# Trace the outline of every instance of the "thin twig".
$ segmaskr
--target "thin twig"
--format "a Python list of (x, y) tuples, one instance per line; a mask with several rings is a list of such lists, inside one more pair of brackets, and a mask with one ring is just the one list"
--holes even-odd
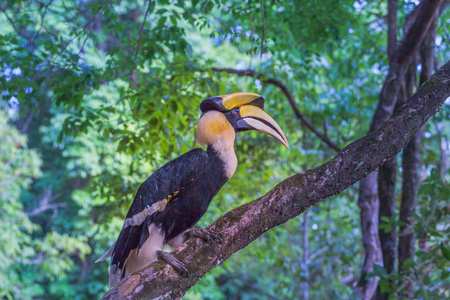
[(97, 16), (97, 15), (101, 15), (106, 9), (110, 3), (112, 1), (110, 0), (109, 0), (100, 8), (88, 22), (84, 25), (82, 30), (74, 36), (73, 38), (66, 42), (67, 43), (63, 46), (59, 56), (61, 56), (63, 52), (64, 53), (67, 48), (71, 43), (73, 41), (84, 32), (83, 30), (85, 30), (90, 27), (90, 28), (87, 35), (89, 35), (90, 32), (93, 27), (97, 22), (95, 19)]
[[(141, 25), (140, 30), (138, 41), (138, 46), (135, 53), (135, 60), (137, 60), (137, 57), (139, 53), (141, 46), (141, 42), (143, 31), (146, 21), (148, 15), (150, 11), (152, 2), (151, 0), (148, 1), (148, 6), (144, 16), (144, 19)], [(133, 75), (135, 68), (136, 64), (133, 64), (133, 66), (130, 73), (130, 82), (129, 86), (131, 87), (133, 83)]]
[(152, 3), (151, 0), (148, 1), (148, 6), (146, 12), (144, 16), (144, 19), (142, 23), (140, 28), (140, 32), (138, 40), (138, 46), (136, 50), (135, 56), (137, 59), (137, 56), (140, 50), (141, 44), (141, 40), (143, 32), (144, 27), (146, 22), (147, 17), (149, 13), (151, 6)]
[(262, 56), (264, 52), (264, 47), (265, 29), (265, 24), (264, 7), (263, 0), (260, 1), (261, 5), (262, 23), (262, 30), (261, 47), (261, 51), (260, 56), (262, 59)]
[(326, 252), (329, 248), (328, 247), (324, 247), (322, 248), (317, 250), (307, 258), (306, 262), (307, 264), (311, 264), (314, 259)]
[(1, 11), (3, 12), (7, 19), (10, 23), (17, 34), (19, 34), (19, 30), (18, 29), (15, 25), (14, 22), (9, 16), (6, 11), (6, 9), (2, 9)]
[(68, 204), (66, 203), (56, 203), (52, 204), (46, 204), (35, 209), (30, 212), (22, 214), (16, 217), (8, 219), (3, 222), (3, 225), (5, 225), (12, 222), (16, 222), (26, 217), (30, 217), (35, 216), (45, 211), (50, 210), (55, 210), (58, 208), (64, 207)]
[(38, 102), (35, 102), (34, 107), (30, 113), (28, 115), (24, 123), (20, 129), (21, 134), (22, 133), (26, 133), (30, 124), (36, 113), (41, 102), (36, 101)]
[(34, 48), (35, 45), (34, 45), (37, 38), (40, 34), (40, 33), (44, 27), (43, 25), (46, 13), (47, 13), (49, 7), (53, 2), (55, 0), (51, 0), (48, 4), (44, 5), (45, 7), (44, 11), (41, 17), (41, 21), (39, 30), (36, 33), (32, 41), (31, 40), (31, 44)]
[[(62, 70), (57, 72), (53, 74), (43, 75), (33, 77), (33, 80), (40, 78), (50, 78), (61, 74), (65, 72), (71, 68), (75, 63), (84, 49), (85, 46), (92, 30), (98, 21), (98, 18), (96, 21), (96, 16), (103, 14), (110, 3), (112, 1), (110, 0), (103, 5), (85, 25), (83, 28), (85, 31), (87, 28), (87, 33), (85, 38), (79, 50), (76, 55), (76, 58), (73, 59), (70, 64), (66, 65)], [(54, 58), (53, 61), (56, 61), (65, 51), (71, 42), (81, 35), (84, 31), (82, 30), (71, 39), (64, 45), (62, 49), (59, 53), (58, 57)]]
[[(69, 65), (64, 67), (63, 69), (63, 73), (64, 72), (68, 70), (75, 64), (76, 60), (77, 59), (81, 56), (80, 55), (84, 49), (86, 43), (88, 39), (93, 28), (93, 26), (91, 26), (88, 30), (85, 38), (80, 49), (76, 55), (76, 58), (72, 60), (72, 61)], [(95, 24), (94, 22), (93, 25)]]

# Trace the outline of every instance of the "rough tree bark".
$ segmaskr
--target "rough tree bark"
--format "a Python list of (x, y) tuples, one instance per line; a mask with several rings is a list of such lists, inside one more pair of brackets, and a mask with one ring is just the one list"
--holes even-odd
[[(386, 162), (379, 170), (378, 179), (378, 192), (380, 204), (379, 219), (380, 223), (387, 220), (392, 226), (390, 231), (388, 232), (381, 228), (379, 230), (379, 234), (383, 257), (383, 261), (384, 267), (389, 275), (394, 270), (397, 257), (396, 230), (393, 218), (396, 208), (396, 196), (395, 189), (397, 173), (397, 157), (393, 157), (390, 161)], [(405, 100), (409, 98), (417, 87), (416, 82), (417, 75), (416, 68), (418, 59), (416, 55), (413, 59), (404, 77), (398, 79), (400, 87), (397, 101), (394, 111), (395, 113)], [(394, 42), (395, 35), (392, 31), (396, 24), (388, 27), (388, 50), (389, 62), (393, 64), (395, 53), (389, 43)], [(408, 32), (417, 17), (417, 10), (416, 13), (410, 14), (404, 24), (403, 32)], [(397, 0), (388, 0), (388, 5), (389, 9), (388, 16), (388, 24), (395, 20), (390, 14), (392, 9), (397, 9), (393, 2), (397, 5)], [(380, 287), (377, 289), (377, 300), (388, 300), (389, 293), (381, 293)], [(433, 22), (429, 29), (428, 33), (435, 31), (436, 27)], [(425, 43), (429, 38), (428, 34), (422, 43)], [(426, 81), (431, 74), (429, 74)]]
[[(395, 210), (395, 188), (397, 173), (397, 157), (395, 156), (379, 168), (378, 177), (378, 194), (380, 206), (378, 223), (383, 223), (383, 219), (386, 218), (391, 225)], [(391, 230), (387, 232), (383, 229), (379, 227), (379, 236), (383, 260), (383, 264), (388, 274), (390, 274), (394, 269), (396, 254), (396, 230), (395, 226), (391, 226)], [(388, 43), (387, 47), (389, 64), (394, 64), (397, 53), (397, 14), (398, 0), (388, 0), (388, 13), (387, 17), (388, 31)], [(388, 294), (382, 293), (378, 288), (377, 295), (377, 300), (388, 300)]]
[[(418, 171), (419, 165), (420, 144), (422, 136), (422, 129), (408, 144), (403, 151), (403, 158), (402, 163), (403, 171), (402, 194), (399, 220), (404, 223), (400, 228), (399, 235), (398, 253), (399, 263), (399, 268), (401, 268), (405, 260), (414, 258), (415, 247), (414, 230), (414, 223), (413, 214), (417, 203), (416, 194), (418, 189), (419, 177)], [(420, 54), (422, 69), (420, 77), (420, 85), (428, 80), (434, 68), (436, 56), (435, 51), (435, 45), (437, 21), (437, 13), (421, 46)], [(414, 282), (409, 281), (404, 277), (400, 284), (404, 289), (402, 295), (408, 298), (412, 298), (414, 294)]]
[[(369, 130), (369, 134), (377, 130), (391, 117), (395, 107), (400, 89), (399, 78), (403, 78), (427, 32), (433, 19), (434, 14), (439, 8), (441, 0), (424, 0), (417, 6), (411, 14), (413, 22), (409, 29), (404, 35), (400, 44), (393, 55), (394, 58), (390, 64), (388, 73), (381, 92), (379, 103), (373, 117)], [(359, 282), (355, 290), (358, 295), (363, 299), (372, 299), (376, 291), (379, 278), (377, 277), (366, 278), (367, 274), (373, 271), (373, 264), (383, 265), (383, 261), (378, 229), (379, 204), (377, 178), (376, 172), (374, 172), (360, 181), (358, 205), (360, 209), (361, 228), (363, 244), (365, 252), (365, 258)]]
[(302, 288), (302, 299), (307, 300), (309, 299), (309, 282), (308, 284), (309, 276), (309, 237), (308, 230), (309, 232), (308, 217), (308, 211), (305, 211), (304, 215), (303, 213), (302, 232), (303, 239), (302, 244), (303, 251), (302, 260), (303, 264), (302, 268), (306, 268), (304, 270), (304, 276), (305, 276), (307, 280), (303, 281), (301, 286)]
[[(380, 204), (379, 219), (380, 224), (384, 222), (382, 218), (386, 218), (391, 225), (391, 230), (387, 232), (382, 228), (379, 229), (379, 234), (384, 267), (389, 275), (394, 269), (397, 251), (396, 250), (396, 228), (393, 224), (393, 216), (395, 212), (395, 188), (397, 172), (397, 157), (394, 157), (389, 160), (379, 169), (378, 178), (378, 192)], [(377, 299), (387, 299), (388, 295), (381, 296), (383, 297), (378, 296)]]
[(398, 0), (388, 0), (388, 6), (387, 23), (388, 27), (387, 38), (387, 49), (388, 59), (390, 64), (394, 63), (396, 55), (397, 47), (397, 14)]
[(329, 161), (316, 168), (287, 178), (262, 197), (228, 212), (208, 228), (222, 235), (223, 243), (210, 245), (197, 238), (191, 239), (172, 252), (174, 256), (184, 262), (192, 274), (188, 277), (182, 277), (162, 261), (155, 262), (140, 271), (129, 275), (101, 299), (178, 299), (211, 269), (221, 264), (233, 254), (246, 246), (270, 229), (286, 222), (302, 213), (309, 207), (326, 198), (339, 193), (376, 169), (383, 163), (399, 152), (416, 134), (429, 117), (435, 114), (450, 95), (450, 62), (447, 62), (426, 84), (422, 86), (416, 94), (402, 106), (398, 113), (376, 131), (350, 144)]

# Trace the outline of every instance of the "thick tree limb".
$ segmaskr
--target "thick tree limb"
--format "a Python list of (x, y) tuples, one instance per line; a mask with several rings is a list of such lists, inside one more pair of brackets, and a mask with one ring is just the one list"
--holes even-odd
[(176, 299), (181, 297), (202, 277), (211, 269), (221, 264), (233, 254), (246, 246), (270, 229), (286, 222), (304, 212), (307, 208), (328, 197), (338, 194), (375, 170), (384, 162), (396, 154), (411, 140), (426, 121), (437, 112), (450, 95), (450, 60), (425, 84), (421, 87), (417, 93), (403, 105), (397, 114), (378, 130), (350, 144), (329, 161), (316, 168), (287, 178), (262, 197), (228, 212), (208, 228), (222, 235), (224, 243), (211, 245), (205, 243), (200, 239), (192, 239), (183, 244), (173, 252), (174, 256), (184, 262), (192, 274), (187, 278), (179, 275), (170, 267), (161, 261), (153, 263), (141, 271), (131, 274), (105, 295), (102, 299)]
[(337, 152), (341, 151), (340, 147), (330, 140), (326, 134), (323, 134), (316, 128), (313, 125), (300, 111), (295, 101), (293, 96), (290, 92), (288, 88), (280, 81), (276, 79), (265, 76), (266, 75), (256, 73), (254, 70), (249, 69), (243, 70), (239, 70), (227, 68), (212, 68), (213, 71), (218, 72), (225, 72), (231, 74), (235, 74), (242, 77), (244, 76), (258, 78), (263, 82), (271, 84), (276, 86), (281, 89), (284, 94), (288, 100), (297, 118), (309, 129), (318, 137), (323, 141), (331, 148)]

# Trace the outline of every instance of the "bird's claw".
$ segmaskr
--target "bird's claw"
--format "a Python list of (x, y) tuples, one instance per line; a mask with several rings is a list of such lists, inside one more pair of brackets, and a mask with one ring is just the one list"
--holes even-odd
[(218, 234), (215, 232), (208, 229), (194, 228), (195, 229), (191, 229), (188, 233), (189, 237), (197, 237), (201, 238), (206, 242), (210, 244), (212, 244), (216, 241), (221, 244), (223, 243), (222, 237)]
[(159, 250), (158, 252), (157, 250), (157, 258), (162, 260), (168, 264), (173, 267), (176, 272), (183, 276), (189, 276), (189, 272), (187, 268), (181, 261), (177, 259), (171, 254), (170, 253)]

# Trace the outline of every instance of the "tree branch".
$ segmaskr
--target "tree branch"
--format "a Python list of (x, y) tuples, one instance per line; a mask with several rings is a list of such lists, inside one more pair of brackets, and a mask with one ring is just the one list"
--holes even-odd
[(341, 151), (340, 147), (330, 140), (327, 135), (323, 134), (316, 128), (312, 124), (300, 111), (297, 104), (296, 104), (293, 96), (290, 92), (288, 88), (280, 81), (276, 79), (268, 77), (262, 74), (258, 74), (253, 70), (249, 69), (243, 70), (239, 70), (227, 68), (212, 68), (213, 71), (218, 72), (225, 72), (231, 74), (235, 74), (241, 77), (247, 76), (259, 79), (263, 82), (271, 84), (276, 86), (281, 89), (284, 94), (288, 100), (297, 118), (318, 137), (323, 141), (331, 148), (337, 152)]
[(438, 11), (441, 1), (437, 0), (423, 0), (420, 4), (410, 15), (407, 19), (412, 20), (414, 23), (410, 26), (405, 23), (405, 28), (410, 27), (405, 33), (395, 55), (395, 63), (390, 65), (389, 72), (387, 76), (381, 92), (379, 104), (372, 120), (369, 133), (375, 131), (390, 118), (394, 110), (397, 98), (399, 88), (398, 79), (403, 77), (413, 58), (418, 53), (418, 49), (422, 42), (435, 15), (435, 12)]
[(53, 2), (55, 0), (51, 0), (50, 2), (46, 4), (42, 4), (44, 8), (44, 11), (41, 16), (40, 28), (37, 31), (31, 42), (32, 47), (35, 48), (35, 42), (44, 27), (44, 23), (45, 17), (49, 7)]
[(8, 21), (12, 26), (15, 32), (20, 36), (19, 32), (20, 32), (16, 26), (14, 21), (10, 18), (6, 11), (6, 8), (1, 8), (0, 6), (0, 11), (2, 11), (6, 17)]
[(141, 25), (140, 30), (138, 41), (138, 46), (135, 53), (135, 56), (136, 58), (139, 53), (141, 45), (141, 41), (144, 27), (146, 22), (146, 20), (150, 11), (152, 2), (151, 0), (148, 1), (148, 6), (144, 16), (144, 19)]
[(41, 206), (36, 208), (33, 210), (27, 213), (22, 214), (16, 217), (4, 220), (3, 223), (8, 224), (6, 223), (16, 222), (26, 217), (30, 217), (38, 215), (43, 212), (49, 210), (55, 210), (59, 208), (64, 207), (68, 204), (66, 203), (55, 203), (53, 204), (45, 204)]
[(396, 52), (397, 48), (397, 12), (398, 0), (388, 0), (388, 15), (387, 13), (388, 37), (387, 45), (388, 51), (388, 55), (389, 63), (392, 64), (395, 59)]
[(402, 66), (402, 65), (409, 66), (409, 65), (421, 44), (441, 5), (442, 0), (423, 0), (416, 8), (413, 12), (417, 10), (417, 14), (414, 19), (414, 22), (409, 29), (406, 31), (401, 43), (397, 51), (398, 52), (397, 56), (398, 64)]
[(260, 58), (262, 58), (264, 52), (264, 48), (265, 30), (265, 22), (264, 9), (264, 5), (263, 0), (261, 0), (260, 3), (261, 7), (262, 21), (262, 30), (261, 45), (261, 49)]
[(362, 178), (375, 170), (385, 161), (397, 153), (413, 138), (424, 123), (437, 112), (450, 95), (450, 60), (403, 105), (397, 114), (375, 132), (350, 144), (329, 161), (316, 168), (287, 178), (262, 197), (228, 212), (208, 228), (222, 235), (224, 243), (210, 245), (197, 238), (189, 240), (174, 251), (173, 255), (185, 263), (191, 273), (190, 277), (181, 277), (170, 267), (161, 261), (154, 262), (141, 271), (129, 275), (101, 299), (168, 299), (179, 298), (211, 269), (221, 264), (233, 254), (246, 246), (270, 229), (286, 222), (304, 212), (307, 208), (328, 197), (338, 194)]
[[(109, 0), (104, 3), (88, 22), (83, 26), (83, 30), (81, 30), (77, 33), (69, 40), (62, 47), (61, 51), (59, 51), (59, 56), (57, 57), (61, 57), (70, 44), (86, 30), (89, 28), (87, 35), (88, 36), (92, 27), (94, 27), (94, 26), (97, 21), (96, 19), (98, 15), (101, 15), (108, 6), (110, 4), (111, 0)], [(80, 54), (81, 52), (77, 53)]]
[[(142, 36), (144, 27), (151, 8), (152, 2), (153, 1), (149, 0), (148, 3), (147, 9), (144, 16), (144, 19), (141, 25), (138, 40), (138, 45), (135, 54), (135, 59), (137, 60), (138, 55), (140, 51), (141, 45)], [(134, 73), (133, 75), (136, 65), (136, 63), (134, 63), (129, 76), (130, 78), (130, 82), (129, 86), (132, 87), (136, 85), (134, 78)]]

